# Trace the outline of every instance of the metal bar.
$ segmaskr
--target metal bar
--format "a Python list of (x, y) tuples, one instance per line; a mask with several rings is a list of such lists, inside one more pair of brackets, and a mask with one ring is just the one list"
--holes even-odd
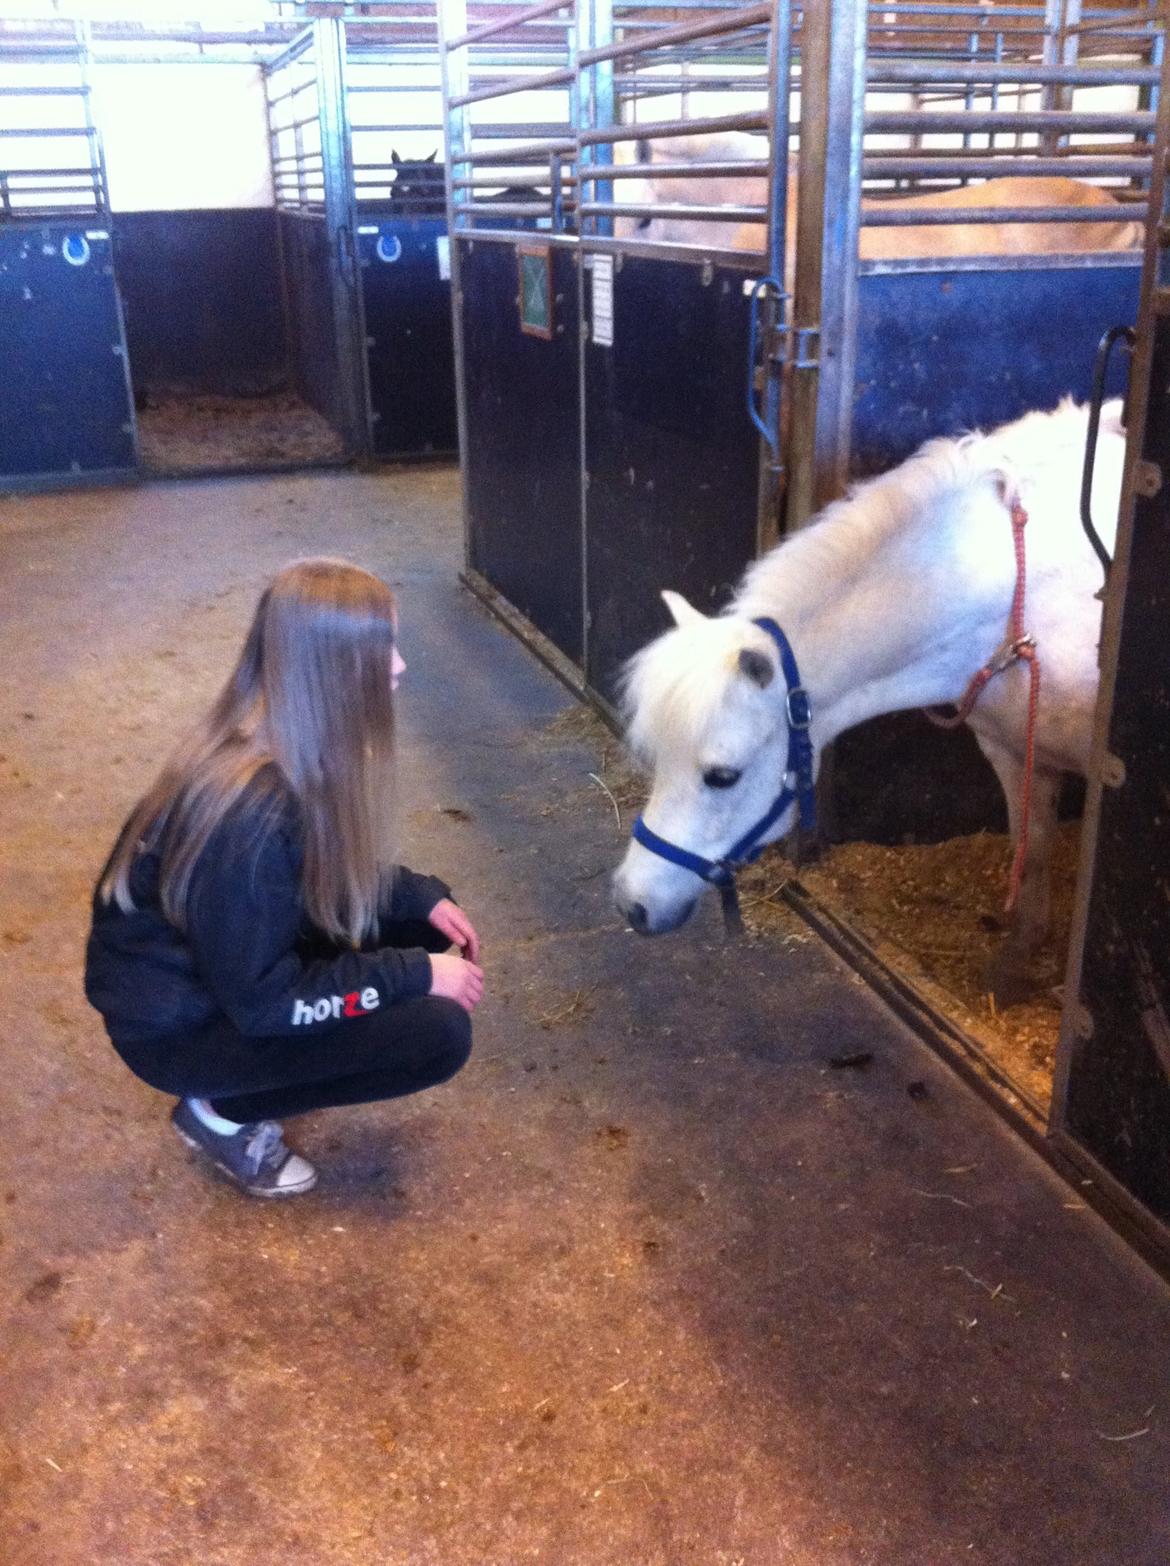
[(701, 38), (724, 35), (769, 23), (772, 10), (771, 4), (759, 4), (731, 12), (725, 17), (709, 18), (695, 23), (683, 24), (640, 40), (627, 39), (583, 52), (580, 58), (581, 66), (588, 66), (605, 61), (630, 58), (635, 55)]
[(607, 202), (582, 202), (580, 208), (582, 215), (606, 216), (657, 217), (664, 219), (699, 219), (743, 224), (767, 222), (768, 208), (762, 205), (695, 205), (672, 203), (644, 203), (630, 204)]
[[(864, 0), (836, 0), (832, 6), (817, 6), (806, 13), (802, 47), (802, 83), (812, 83), (802, 93), (794, 317), (796, 331), (817, 334), (816, 366), (794, 365), (788, 456), (791, 474), (788, 504), (788, 526), (800, 526), (845, 486), (848, 475), (857, 338), (857, 270), (865, 81), (866, 15)], [(912, 129), (917, 129), (919, 117), (911, 115)]]
[(1006, 133), (1016, 131), (1045, 133), (1053, 130), (1066, 133), (1118, 131), (1140, 133), (1153, 129), (1154, 115), (1148, 112), (1083, 112), (1066, 113), (1055, 111), (940, 112), (926, 111), (882, 111), (866, 111), (864, 118), (864, 130), (874, 134), (959, 133), (968, 130)]
[(530, 76), (515, 76), (506, 78), (491, 85), (459, 95), (450, 101), (452, 107), (465, 106), (503, 96), (509, 96), (519, 92), (539, 90), (572, 82), (576, 74), (571, 70), (562, 68)]
[(266, 76), (270, 76), (295, 63), (314, 46), (314, 26), (310, 24), (279, 54), (263, 64), (263, 71)]
[(0, 127), (0, 137), (18, 139), (81, 137), (93, 138), (97, 133), (92, 124), (83, 126), (28, 128), (24, 127), (18, 128)]
[(383, 123), (371, 124), (355, 123), (352, 127), (353, 133), (374, 134), (392, 134), (402, 132), (422, 133), (429, 132), (442, 132), (442, 125), (434, 121), (422, 122)]
[(900, 153), (886, 154), (877, 149), (866, 153), (863, 163), (863, 177), (867, 179), (920, 177), (937, 178), (978, 176), (987, 177), (1067, 176), (1072, 177), (1147, 177), (1153, 162), (1149, 155), (1126, 157), (1047, 157), (992, 153), (931, 157), (928, 152), (909, 155)]
[(90, 89), (84, 86), (0, 86), (0, 97), (58, 97), (85, 96)]
[(908, 84), (940, 85), (954, 83), (982, 85), (1005, 84), (1038, 85), (1048, 84), (1082, 86), (1152, 85), (1157, 83), (1158, 73), (1155, 68), (1120, 65), (1112, 70), (1062, 65), (1022, 65), (987, 63), (970, 64), (960, 63), (923, 64), (916, 61), (887, 60), (879, 58), (870, 62), (867, 68), (868, 86)]
[(583, 184), (604, 179), (617, 180), (651, 175), (662, 178), (766, 177), (769, 172), (769, 163), (765, 160), (739, 160), (684, 163), (648, 163), (595, 165), (592, 171), (581, 170), (580, 177)]
[[(549, 183), (548, 173), (542, 172), (510, 174), (503, 180), (498, 177), (478, 178), (474, 176), (455, 178), (450, 181), (454, 189), (499, 189), (503, 183), (512, 188), (528, 187), (538, 188)], [(565, 184), (575, 185), (576, 181), (571, 175), (566, 174), (563, 180)], [(383, 166), (362, 165), (363, 169), (373, 167), (387, 167)]]
[(537, 217), (550, 215), (550, 202), (513, 202), (485, 203), (463, 202), (458, 208), (459, 214), (500, 218), (505, 217)]
[(340, 391), (342, 434), (350, 451), (362, 456), (369, 455), (370, 429), (364, 393), (365, 344), (359, 328), (360, 316), (356, 300), (357, 282), (351, 215), (352, 174), (345, 131), (344, 24), (336, 18), (319, 18), (314, 24), (323, 173), (324, 210), (330, 260), (329, 269), (333, 305), (334, 349), (336, 353)]
[(541, 3), (535, 4), (497, 20), (483, 24), (458, 36), (445, 41), (442, 47), (449, 52), (503, 33), (514, 27), (549, 16), (566, 9), (571, 9), (572, 0), (541, 0)]
[(582, 133), (579, 139), (582, 145), (599, 145), (634, 140), (717, 133), (726, 130), (739, 130), (765, 132), (769, 129), (767, 110), (687, 120), (658, 121), (635, 125), (617, 126)]
[(862, 208), (860, 219), (862, 227), (899, 227), (940, 226), (956, 224), (1031, 223), (1073, 223), (1101, 224), (1134, 221), (1144, 217), (1146, 208), (1144, 201), (1120, 202), (1110, 209), (1102, 206), (1002, 207), (932, 208), (924, 210), (900, 208), (892, 200), (887, 211), (882, 206)]
[[(449, 154), (450, 165), (463, 164), (480, 165), (522, 163), (536, 157), (546, 157), (556, 154), (572, 154), (577, 146), (575, 142), (567, 137), (522, 143), (510, 148), (479, 151), (463, 151), (453, 147)], [(448, 145), (452, 145), (448, 134)]]
[(457, 437), (463, 474), (461, 492), (464, 562), (471, 566), (471, 531), (470, 490), (474, 475), (468, 472), (469, 454), (466, 367), (463, 324), (463, 302), (460, 247), (457, 235), (457, 200), (450, 176), (457, 159), (470, 144), (470, 115), (466, 108), (459, 109), (451, 107), (451, 97), (465, 89), (468, 84), (466, 50), (456, 50), (455, 43), (467, 33), (467, 0), (436, 0), (440, 45), (439, 49), (447, 155), (446, 211), (449, 239), (452, 326), (455, 375)]

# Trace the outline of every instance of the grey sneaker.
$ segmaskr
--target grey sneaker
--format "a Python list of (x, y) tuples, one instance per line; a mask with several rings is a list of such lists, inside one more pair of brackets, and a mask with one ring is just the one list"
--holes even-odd
[(317, 1180), (317, 1171), (308, 1161), (290, 1150), (283, 1141), (281, 1126), (272, 1120), (246, 1125), (231, 1135), (220, 1134), (208, 1127), (194, 1112), (186, 1100), (180, 1100), (172, 1111), (171, 1119), (177, 1133), (188, 1146), (208, 1155), (216, 1166), (249, 1195), (282, 1199), (312, 1190)]

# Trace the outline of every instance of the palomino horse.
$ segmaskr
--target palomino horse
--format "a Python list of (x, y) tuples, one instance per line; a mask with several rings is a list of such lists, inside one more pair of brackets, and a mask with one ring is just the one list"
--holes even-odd
[[(1025, 629), (1035, 640), (1041, 675), (1027, 848), (1015, 914), (991, 981), (1004, 1002), (1027, 991), (1028, 959), (1050, 931), (1049, 859), (1061, 773), (1086, 771), (1098, 674), (1101, 569), (1078, 523), (1078, 501), (1087, 412), (1068, 400), (1052, 413), (1033, 413), (988, 434), (931, 440), (900, 467), (863, 483), (750, 567), (731, 605), (717, 616), (705, 617), (675, 593), (663, 594), (677, 624), (632, 659), (625, 682), (630, 742), (653, 769), (651, 796), (614, 882), (616, 904), (635, 930), (648, 935), (674, 930), (688, 918), (706, 881), (726, 880), (726, 861), (747, 858), (752, 844), (775, 841), (795, 826), (796, 804), (777, 797), (793, 763), (790, 736), (804, 727), (804, 696), (790, 697), (793, 684), (807, 692), (810, 780), (823, 749), (847, 728), (883, 713), (959, 702), (973, 673), (1002, 653), (1018, 576), (1013, 523), (1026, 516)], [(967, 720), (1005, 793), (1013, 841), (1019, 841), (1030, 671), (1014, 661), (987, 684)], [(1094, 515), (1115, 528), (1125, 448), (1119, 401), (1103, 410), (1094, 481)], [(792, 657), (776, 656), (785, 636)]]
[[(993, 178), (963, 188), (862, 198), (862, 210), (883, 208), (918, 211), (952, 208), (1077, 207), (1086, 209), (1086, 222), (982, 223), (861, 227), (858, 252), (862, 260), (984, 255), (1013, 255), (1134, 249), (1142, 244), (1143, 230), (1111, 192), (1093, 184), (1068, 177), (1019, 175)], [(642, 145), (641, 161), (689, 165), (697, 172), (684, 178), (653, 174), (615, 183), (616, 200), (660, 207), (665, 204), (765, 206), (768, 182), (762, 177), (701, 173), (705, 163), (767, 157), (766, 142), (735, 131), (702, 137), (656, 139)], [(763, 251), (767, 239), (763, 224), (736, 225), (664, 214), (647, 219), (616, 219), (614, 231), (623, 236), (749, 251)], [(796, 159), (791, 160), (788, 179), (787, 208), (789, 216), (786, 270), (791, 287), (797, 194)], [(632, 161), (634, 143), (616, 144), (617, 162)]]

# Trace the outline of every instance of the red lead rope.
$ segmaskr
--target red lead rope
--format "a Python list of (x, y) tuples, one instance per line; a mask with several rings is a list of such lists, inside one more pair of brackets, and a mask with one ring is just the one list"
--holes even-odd
[(1007, 637), (990, 660), (974, 674), (952, 717), (927, 709), (929, 719), (943, 729), (954, 729), (967, 720), (983, 690), (993, 677), (1021, 658), (1030, 664), (1030, 686), (1020, 818), (1020, 828), (1011, 872), (1009, 893), (1005, 908), (1010, 914), (1016, 904), (1027, 854), (1035, 749), (1035, 730), (1038, 713), (1040, 668), (1034, 639), (1023, 630), (1026, 587), (1025, 528), (1029, 517), (1018, 498), (1012, 501), (1011, 513), (1017, 572)]

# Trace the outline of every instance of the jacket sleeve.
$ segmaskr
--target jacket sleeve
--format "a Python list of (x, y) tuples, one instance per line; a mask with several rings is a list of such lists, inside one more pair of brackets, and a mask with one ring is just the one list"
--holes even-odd
[(202, 980), (234, 1025), (245, 1035), (257, 1037), (325, 1033), (390, 1004), (429, 993), (432, 977), (429, 956), (422, 948), (346, 951), (317, 960), (305, 961), (297, 949), (303, 918), (298, 844), (279, 826), (255, 840), (254, 824), (228, 817), (212, 836), (195, 869), (187, 908), (188, 936)]
[(417, 873), (400, 864), (395, 871), (388, 901), (383, 911), (383, 918), (395, 922), (425, 920), (439, 901), (452, 896), (451, 888), (437, 877)]

